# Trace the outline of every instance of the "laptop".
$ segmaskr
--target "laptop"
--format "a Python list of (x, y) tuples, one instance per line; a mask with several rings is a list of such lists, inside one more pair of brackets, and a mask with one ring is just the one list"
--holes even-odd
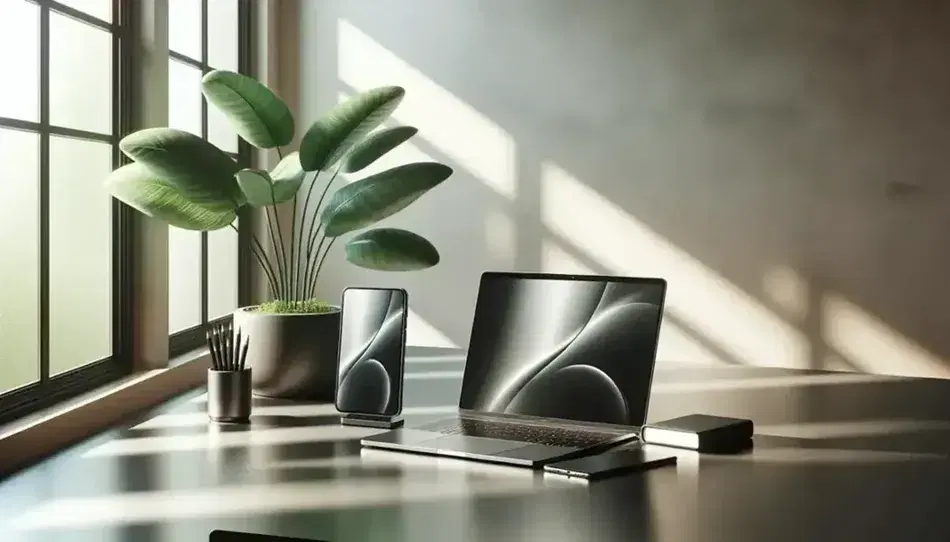
[(362, 439), (362, 446), (539, 468), (547, 463), (589, 453), (600, 448), (634, 440), (646, 419), (667, 282), (657, 278), (643, 278), (486, 272), (481, 277), (456, 417), (413, 428), (401, 428)]

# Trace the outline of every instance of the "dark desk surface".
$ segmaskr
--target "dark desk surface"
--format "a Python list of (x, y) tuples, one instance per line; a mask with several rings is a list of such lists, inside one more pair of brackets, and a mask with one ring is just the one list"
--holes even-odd
[[(695, 412), (751, 417), (757, 424), (755, 449), (746, 455), (714, 457), (682, 452), (677, 466), (590, 484), (570, 482), (515, 468), (360, 449), (358, 438), (380, 430), (338, 426), (333, 406), (258, 401), (251, 427), (213, 427), (206, 422), (202, 391), (171, 402), (137, 426), (111, 431), (0, 484), (0, 539), (5, 542), (64, 541), (188, 542), (206, 540), (211, 529), (224, 528), (335, 541), (573, 540), (730, 541), (950, 540), (950, 382), (734, 366), (692, 367), (667, 364), (658, 369), (651, 408), (652, 421)], [(406, 409), (408, 423), (431, 421), (452, 412), (459, 390), (462, 362), (461, 354), (416, 350), (407, 368)]]

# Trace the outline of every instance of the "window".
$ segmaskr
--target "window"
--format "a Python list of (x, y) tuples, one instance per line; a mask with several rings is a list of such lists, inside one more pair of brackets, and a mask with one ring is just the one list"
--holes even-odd
[[(190, 132), (206, 139), (243, 164), (247, 164), (248, 152), (222, 114), (204, 100), (200, 85), (203, 75), (214, 68), (245, 72), (246, 53), (241, 45), (248, 42), (246, 25), (242, 24), (244, 8), (239, 0), (169, 0), (169, 126)], [(169, 315), (170, 349), (174, 355), (200, 346), (204, 338), (203, 329), (208, 322), (225, 319), (239, 306), (239, 290), (242, 255), (237, 229), (229, 228), (206, 233), (169, 228)]]
[(123, 100), (128, 88), (128, 0), (1, 0), (0, 5), (0, 72), (5, 76), (0, 93), (0, 177), (4, 190), (0, 203), (0, 347), (0, 423), (98, 386), (130, 370), (128, 325), (130, 301), (126, 293), (130, 280), (125, 263), (129, 255), (127, 234), (130, 212), (101, 189), (104, 178), (123, 161), (117, 142), (129, 128), (127, 105)]

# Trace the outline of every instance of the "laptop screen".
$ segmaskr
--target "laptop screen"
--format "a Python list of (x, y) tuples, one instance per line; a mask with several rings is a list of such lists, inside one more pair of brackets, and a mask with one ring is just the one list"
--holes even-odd
[(459, 404), (461, 409), (495, 413), (533, 416), (622, 425), (641, 425), (645, 422), (666, 288), (665, 280), (584, 276), (484, 273), (480, 284)]

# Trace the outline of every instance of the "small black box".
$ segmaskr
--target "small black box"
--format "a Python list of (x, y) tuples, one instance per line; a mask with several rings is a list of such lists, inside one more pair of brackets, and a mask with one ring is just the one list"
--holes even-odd
[(698, 414), (694, 414), (643, 426), (641, 438), (645, 443), (696, 450), (702, 452), (735, 452), (750, 447), (753, 434), (753, 422), (749, 420)]

